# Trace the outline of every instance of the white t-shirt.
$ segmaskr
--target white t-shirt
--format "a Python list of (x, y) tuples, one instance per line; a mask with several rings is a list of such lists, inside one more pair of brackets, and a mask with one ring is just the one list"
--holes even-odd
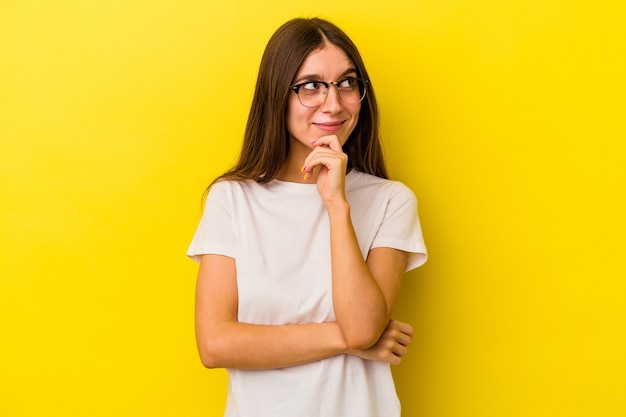
[[(203, 215), (187, 254), (197, 261), (202, 254), (218, 254), (234, 258), (236, 263), (239, 302), (238, 321), (247, 323), (270, 325), (335, 322), (331, 289), (330, 230), (327, 213), (314, 184), (300, 184), (275, 180), (265, 185), (250, 181), (218, 181), (210, 190)], [(400, 408), (389, 365), (383, 362), (370, 361), (349, 355), (338, 355), (320, 361), (282, 369), (254, 371), (229, 369), (229, 386), (225, 417), (400, 417)], [(357, 238), (364, 260), (370, 250), (377, 247), (389, 247), (409, 252), (407, 271), (423, 264), (427, 257), (417, 213), (417, 203), (414, 195), (405, 185), (352, 170), (346, 177), (346, 193)]]

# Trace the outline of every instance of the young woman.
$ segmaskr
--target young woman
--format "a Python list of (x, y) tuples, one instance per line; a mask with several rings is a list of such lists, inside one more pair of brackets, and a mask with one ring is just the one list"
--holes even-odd
[(263, 55), (239, 161), (234, 168), (217, 179), (209, 189), (204, 214), (187, 254), (200, 262), (196, 303), (196, 332), (200, 355), (204, 366), (228, 368), (229, 386), (225, 417), (398, 417), (401, 413), (389, 365), (398, 365), (411, 341), (412, 327), (391, 318), (403, 273), (422, 264), (427, 259), (413, 193), (401, 183), (388, 180), (378, 136), (378, 111), (372, 84), (359, 53), (350, 39), (337, 27), (322, 19), (294, 19), (281, 26), (271, 38)]

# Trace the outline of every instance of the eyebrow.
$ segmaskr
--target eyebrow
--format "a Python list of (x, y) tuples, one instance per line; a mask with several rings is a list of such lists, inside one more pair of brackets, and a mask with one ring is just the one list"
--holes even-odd
[[(322, 80), (322, 76), (318, 74), (305, 74), (300, 76), (292, 83), (294, 84), (298, 84), (298, 83), (310, 80)], [(358, 75), (356, 68), (349, 68), (340, 75), (337, 80), (341, 80), (342, 78), (343, 77), (349, 74), (353, 73)]]

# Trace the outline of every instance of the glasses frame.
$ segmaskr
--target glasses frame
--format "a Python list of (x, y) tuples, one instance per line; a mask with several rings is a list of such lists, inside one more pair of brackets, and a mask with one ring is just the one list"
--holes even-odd
[[(320, 106), (324, 104), (328, 96), (328, 92), (331, 85), (333, 85), (337, 88), (337, 92), (339, 99), (343, 101), (338, 85), (340, 83), (344, 81), (349, 78), (355, 79), (353, 80), (362, 85), (363, 91), (359, 100), (350, 104), (355, 104), (361, 102), (365, 98), (367, 91), (367, 85), (369, 82), (369, 80), (356, 77), (345, 77), (340, 80), (329, 82), (314, 80), (307, 81), (291, 86), (290, 90), (294, 91), (298, 98), (298, 100), (302, 106), (309, 108), (315, 108)], [(323, 101), (319, 104), (312, 106), (307, 105), (303, 103), (300, 97), (299, 92), (300, 88), (307, 84), (312, 83), (312, 82), (317, 83), (324, 85), (326, 89), (326, 93)]]

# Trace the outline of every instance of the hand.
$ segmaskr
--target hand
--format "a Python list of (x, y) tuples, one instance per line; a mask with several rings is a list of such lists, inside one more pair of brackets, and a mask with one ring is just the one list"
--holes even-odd
[(305, 174), (305, 178), (309, 175), (314, 175), (317, 171), (317, 189), (324, 203), (327, 204), (338, 198), (345, 200), (345, 179), (348, 157), (343, 151), (337, 135), (322, 136), (310, 143), (314, 148), (304, 161), (304, 165), (302, 170)]
[(408, 353), (408, 347), (412, 340), (413, 331), (412, 326), (406, 323), (391, 319), (389, 323), (376, 343), (368, 349), (348, 351), (348, 353), (365, 359), (386, 362), (396, 366), (401, 363), (401, 357)]

